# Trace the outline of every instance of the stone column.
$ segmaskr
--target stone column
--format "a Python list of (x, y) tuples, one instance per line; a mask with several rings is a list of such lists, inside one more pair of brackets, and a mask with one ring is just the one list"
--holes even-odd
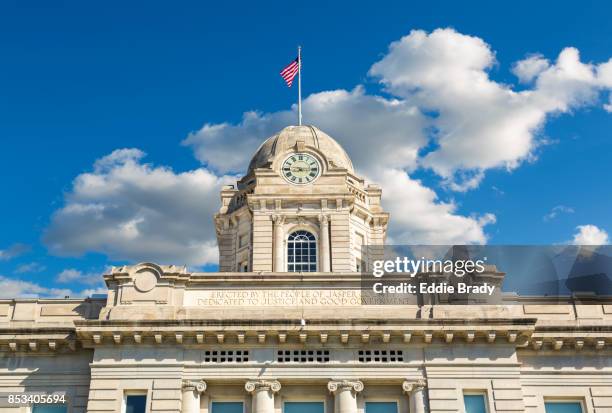
[(423, 379), (419, 379), (415, 381), (404, 381), (402, 385), (403, 391), (409, 396), (410, 412), (413, 413), (428, 413), (425, 391), (426, 385), (426, 381)]
[(252, 394), (252, 408), (251, 413), (274, 413), (275, 410), (274, 405), (274, 393), (280, 391), (282, 385), (276, 380), (252, 380), (254, 381), (249, 381), (245, 384), (245, 388), (248, 393)]
[(364, 389), (364, 384), (360, 381), (338, 380), (340, 381), (330, 381), (327, 386), (329, 391), (334, 394), (335, 402), (335, 413), (357, 413), (357, 404), (356, 395)]
[(330, 263), (330, 253), (329, 230), (329, 217), (326, 215), (319, 215), (320, 229), (320, 234), (319, 238), (320, 250), (320, 261), (321, 265), (318, 271), (325, 272), (331, 272)]
[(182, 396), (181, 413), (200, 413), (200, 395), (205, 391), (207, 387), (206, 382), (202, 381), (196, 382), (194, 381), (184, 380), (182, 384)]
[(280, 215), (275, 215), (272, 217), (274, 224), (274, 262), (273, 271), (278, 272), (285, 272), (284, 263), (284, 232), (282, 227), (284, 223), (285, 218)]

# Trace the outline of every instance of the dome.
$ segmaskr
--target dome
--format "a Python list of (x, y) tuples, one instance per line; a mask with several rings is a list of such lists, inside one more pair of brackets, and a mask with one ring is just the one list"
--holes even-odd
[(323, 154), (332, 167), (339, 167), (354, 172), (351, 160), (348, 155), (340, 145), (331, 137), (319, 129), (313, 126), (289, 126), (264, 141), (253, 156), (248, 169), (248, 173), (252, 172), (255, 168), (267, 167), (275, 158), (288, 152), (294, 147), (297, 141), (303, 141), (305, 146), (315, 148)]

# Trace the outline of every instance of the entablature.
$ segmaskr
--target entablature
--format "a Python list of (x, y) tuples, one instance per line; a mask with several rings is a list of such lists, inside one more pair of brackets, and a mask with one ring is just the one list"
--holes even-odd
[(91, 345), (131, 343), (182, 344), (196, 345), (201, 344), (238, 344), (261, 345), (273, 343), (278, 344), (308, 344), (345, 345), (352, 344), (367, 345), (375, 343), (394, 344), (434, 344), (443, 343), (450, 344), (454, 341), (468, 343), (508, 343), (512, 345), (524, 345), (534, 332), (536, 320), (529, 318), (522, 319), (507, 319), (473, 320), (468, 324), (462, 319), (428, 320), (418, 320), (410, 319), (389, 321), (366, 319), (336, 320), (201, 320), (197, 319), (177, 320), (153, 320), (145, 321), (100, 320), (82, 321), (75, 323), (78, 338)]

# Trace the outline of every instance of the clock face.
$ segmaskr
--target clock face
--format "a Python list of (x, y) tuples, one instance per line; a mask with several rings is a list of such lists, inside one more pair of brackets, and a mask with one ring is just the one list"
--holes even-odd
[(295, 184), (307, 184), (312, 182), (317, 179), (321, 172), (320, 164), (316, 158), (306, 153), (296, 153), (289, 156), (282, 164), (281, 172), (284, 178), (289, 182)]

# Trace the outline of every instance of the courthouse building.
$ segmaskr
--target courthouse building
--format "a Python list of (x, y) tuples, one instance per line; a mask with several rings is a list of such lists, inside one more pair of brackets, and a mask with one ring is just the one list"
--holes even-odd
[[(610, 298), (582, 295), (567, 297), (520, 297), (509, 295), (496, 305), (449, 305), (442, 302), (388, 305), (363, 304), (360, 278), (369, 258), (362, 256), (362, 245), (384, 246), (390, 217), (381, 206), (382, 188), (365, 182), (354, 169), (349, 156), (335, 140), (314, 126), (289, 126), (265, 141), (253, 156), (245, 176), (233, 186), (222, 188), (220, 210), (214, 217), (219, 248), (219, 273), (189, 272), (185, 267), (144, 263), (116, 268), (103, 276), (109, 292), (105, 299), (0, 299), (0, 392), (3, 396), (27, 393), (66, 394), (66, 405), (22, 404), (1, 404), (1, 412), (132, 413), (322, 413), (525, 412), (612, 413), (612, 302)], [(485, 276), (500, 285), (504, 277), (503, 268), (488, 267)]]

